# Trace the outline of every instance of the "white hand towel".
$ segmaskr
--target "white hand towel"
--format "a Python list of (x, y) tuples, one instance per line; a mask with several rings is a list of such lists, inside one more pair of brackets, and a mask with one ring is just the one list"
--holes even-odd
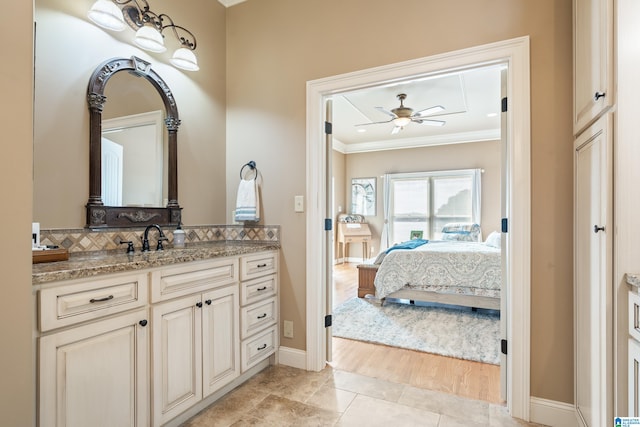
[(238, 189), (235, 216), (235, 221), (259, 221), (260, 217), (259, 212), (259, 193), (256, 179), (248, 180), (241, 179)]

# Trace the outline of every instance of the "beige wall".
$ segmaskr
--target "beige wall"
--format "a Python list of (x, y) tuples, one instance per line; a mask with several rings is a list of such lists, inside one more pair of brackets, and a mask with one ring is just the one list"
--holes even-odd
[(33, 316), (31, 289), (31, 251), (28, 237), (31, 231), (32, 193), (32, 162), (33, 30), (33, 10), (32, 1), (16, 2), (3, 10), (3, 23), (0, 29), (0, 37), (5, 40), (3, 52), (10, 60), (4, 61), (0, 78), (0, 90), (3, 100), (0, 104), (0, 124), (4, 133), (0, 143), (4, 155), (0, 172), (1, 192), (4, 206), (0, 214), (1, 221), (4, 226), (3, 235), (4, 243), (0, 248), (0, 264), (2, 268), (2, 297), (0, 301), (0, 338), (3, 344), (0, 353), (0, 376), (2, 384), (0, 388), (0, 412), (3, 426), (35, 426), (35, 375), (32, 338)]
[(193, 73), (176, 69), (167, 62), (176, 46), (169, 33), (166, 37), (167, 53), (150, 54), (131, 45), (133, 30), (127, 28), (121, 33), (108, 32), (92, 24), (85, 16), (92, 2), (72, 2), (64, 0), (36, 0), (36, 41), (34, 129), (34, 220), (40, 222), (42, 228), (76, 228), (85, 226), (85, 205), (88, 199), (89, 119), (86, 92), (90, 75), (99, 64), (113, 57), (129, 57), (135, 55), (151, 62), (153, 68), (166, 82), (174, 94), (182, 123), (178, 135), (178, 200), (183, 209), (183, 222), (188, 225), (225, 223), (225, 107), (226, 103), (225, 84), (225, 9), (218, 1), (202, 0), (188, 0), (189, 7), (184, 7), (185, 3), (166, 0), (154, 0), (152, 10), (169, 14), (177, 24), (187, 27), (197, 36), (197, 55), (201, 71)]
[[(369, 257), (374, 256), (379, 252), (381, 231), (384, 222), (383, 207), (383, 181), (380, 177), (386, 173), (396, 173), (479, 168), (484, 170), (482, 177), (482, 193), (481, 218), (482, 234), (485, 238), (489, 233), (500, 229), (500, 141), (486, 141), (480, 142), (429, 147), (351, 154), (347, 154), (345, 185), (347, 211), (350, 211), (351, 201), (350, 184), (352, 178), (377, 177), (376, 215), (366, 217), (372, 232), (372, 252)], [(349, 258), (362, 256), (361, 245), (350, 245)]]
[(400, 12), (394, 11), (386, 0), (337, 0), (311, 1), (259, 0), (237, 5), (227, 10), (227, 204), (232, 206), (238, 168), (251, 158), (256, 161), (264, 176), (263, 199), (265, 224), (282, 224), (281, 318), (295, 322), (295, 339), (282, 339), (282, 346), (305, 349), (305, 216), (293, 211), (293, 196), (305, 193), (306, 81), (526, 35), (531, 39), (532, 207), (531, 392), (533, 396), (564, 402), (573, 402), (572, 259), (571, 5), (571, 0), (498, 0), (491, 2), (461, 1), (407, 0), (392, 7), (405, 8)]

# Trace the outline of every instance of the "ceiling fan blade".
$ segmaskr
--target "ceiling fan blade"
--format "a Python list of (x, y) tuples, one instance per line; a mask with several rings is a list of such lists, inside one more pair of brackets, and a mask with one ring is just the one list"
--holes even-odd
[(394, 120), (392, 119), (391, 119), (387, 121), (373, 122), (367, 123), (355, 124), (354, 126), (358, 127), (359, 126), (363, 126), (377, 124), (381, 124), (388, 123)]
[(414, 114), (414, 116), (419, 116), (423, 117), (437, 113), (445, 110), (445, 108), (444, 107), (440, 105), (436, 105), (426, 109), (419, 111)]
[(389, 117), (396, 118), (397, 116), (395, 114), (390, 111), (387, 110), (382, 107), (375, 107), (375, 109), (385, 114), (391, 116)]
[(412, 117), (412, 122), (421, 124), (425, 124), (431, 126), (444, 126), (446, 122), (444, 121), (437, 120), (423, 119), (419, 117)]
[(394, 127), (391, 132), (392, 135), (395, 134), (399, 133), (402, 128), (403, 127), (398, 126), (394, 126)]

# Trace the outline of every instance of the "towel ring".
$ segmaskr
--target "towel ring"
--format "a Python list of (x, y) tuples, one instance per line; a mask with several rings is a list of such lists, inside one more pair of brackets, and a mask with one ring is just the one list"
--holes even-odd
[(243, 172), (244, 168), (248, 166), (251, 170), (255, 171), (255, 174), (254, 179), (256, 179), (258, 175), (257, 166), (256, 168), (256, 164), (253, 160), (251, 161), (250, 161), (244, 165), (242, 167), (240, 171), (240, 179), (243, 179)]

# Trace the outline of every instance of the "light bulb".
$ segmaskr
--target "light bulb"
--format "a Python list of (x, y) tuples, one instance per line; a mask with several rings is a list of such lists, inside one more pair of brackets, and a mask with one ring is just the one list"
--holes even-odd
[(160, 53), (166, 51), (162, 34), (156, 29), (152, 27), (148, 26), (142, 26), (137, 32), (134, 40), (134, 44), (143, 49), (148, 51)]
[(125, 23), (122, 12), (119, 7), (110, 0), (97, 0), (87, 14), (88, 18), (97, 25), (103, 28), (115, 31), (122, 31), (125, 27)]
[(199, 67), (197, 63), (197, 59), (195, 55), (192, 50), (185, 48), (180, 48), (175, 51), (173, 56), (170, 61), (175, 67), (185, 70), (190, 71), (198, 71)]

